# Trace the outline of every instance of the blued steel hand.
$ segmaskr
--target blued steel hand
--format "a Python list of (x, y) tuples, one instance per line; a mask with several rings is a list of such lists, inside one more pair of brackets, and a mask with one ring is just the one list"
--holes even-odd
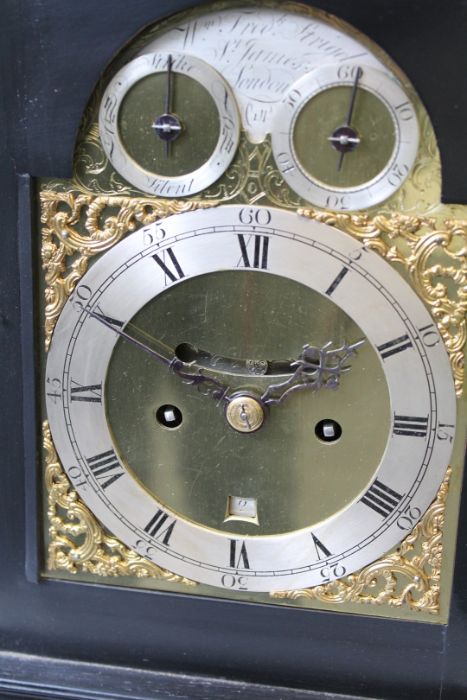
[[(350, 358), (356, 355), (358, 348), (366, 341), (363, 339), (352, 344), (346, 344), (334, 349), (330, 341), (320, 348), (306, 344), (297, 360), (286, 364), (292, 372), (285, 381), (269, 385), (259, 399), (264, 406), (279, 405), (293, 392), (308, 389), (314, 392), (322, 388), (335, 389), (339, 386), (341, 375), (352, 369), (346, 363)], [(197, 386), (200, 391), (220, 402), (229, 402), (231, 395), (238, 394), (238, 390), (231, 392), (230, 387), (214, 378), (203, 373), (203, 367), (197, 366), (194, 361), (186, 362), (178, 358), (174, 351), (150, 336), (152, 344), (156, 343), (169, 351), (171, 359), (123, 330), (123, 323), (104, 314), (100, 308), (96, 311), (82, 307), (86, 313), (130, 343), (147, 353), (182, 379), (184, 383)], [(147, 334), (135, 328), (139, 333)]]
[[(166, 88), (165, 103), (165, 114), (172, 114), (172, 93), (173, 85), (172, 72), (172, 68), (173, 62), (172, 55), (169, 55), (168, 59), (167, 70)], [(170, 153), (170, 143), (171, 143), (168, 139), (165, 143), (165, 157), (168, 158)]]
[(341, 375), (349, 371), (351, 367), (345, 364), (350, 358), (356, 355), (358, 348), (366, 341), (363, 339), (352, 344), (346, 344), (334, 349), (330, 341), (320, 348), (306, 344), (298, 360), (293, 363), (294, 373), (284, 382), (270, 385), (261, 397), (261, 402), (265, 405), (279, 405), (293, 392), (304, 390), (316, 391), (322, 388), (335, 389), (339, 386)]
[(165, 101), (165, 113), (167, 114), (172, 113), (172, 72), (173, 60), (172, 55), (168, 55), (167, 72), (166, 90)]
[(348, 111), (345, 123), (346, 126), (351, 126), (351, 122), (354, 108), (358, 85), (358, 83), (364, 71), (359, 67), (357, 67), (350, 100)]
[(153, 348), (147, 345), (123, 330), (123, 323), (104, 314), (101, 310), (97, 311), (87, 309), (82, 307), (84, 311), (103, 325), (116, 333), (130, 343), (147, 353), (177, 375), (186, 383), (196, 385), (206, 384), (206, 391), (202, 393), (210, 394), (216, 399), (223, 399), (230, 388), (226, 388), (223, 384), (214, 378), (203, 374), (202, 368), (197, 367), (195, 372), (190, 371), (190, 367), (195, 363), (188, 364), (181, 361), (174, 353), (172, 358), (167, 357)]
[(165, 144), (165, 153), (166, 159), (170, 154), (170, 143), (179, 136), (182, 130), (182, 126), (178, 117), (173, 112), (173, 59), (170, 53), (167, 63), (166, 86), (164, 113), (158, 117), (152, 125), (157, 135)]
[(360, 142), (360, 138), (355, 130), (351, 125), (355, 104), (359, 80), (363, 74), (361, 67), (357, 67), (351, 93), (346, 119), (344, 124), (336, 129), (328, 139), (340, 154), (337, 169), (339, 172), (342, 167), (345, 154), (353, 150)]
[[(350, 127), (354, 109), (357, 92), (358, 84), (359, 80), (363, 73), (362, 69), (358, 66), (357, 68), (353, 85), (351, 95), (345, 126)], [(340, 171), (342, 167), (343, 162), (346, 151), (344, 149), (340, 154), (338, 165), (338, 171)]]

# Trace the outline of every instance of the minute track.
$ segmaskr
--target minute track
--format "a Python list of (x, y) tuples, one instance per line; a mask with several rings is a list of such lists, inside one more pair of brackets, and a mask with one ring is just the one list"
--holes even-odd
[[(282, 231), (281, 233), (283, 233)], [(274, 231), (274, 233), (275, 233), (275, 232)], [(198, 234), (199, 236), (199, 233)]]

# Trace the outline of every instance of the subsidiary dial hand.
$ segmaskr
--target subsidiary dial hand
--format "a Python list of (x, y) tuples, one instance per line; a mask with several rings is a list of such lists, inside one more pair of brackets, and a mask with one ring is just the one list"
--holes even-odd
[(352, 128), (351, 125), (357, 92), (358, 84), (363, 72), (361, 68), (357, 66), (346, 119), (344, 125), (335, 130), (333, 134), (328, 138), (334, 147), (340, 154), (337, 170), (340, 171), (342, 167), (345, 154), (351, 151), (360, 143), (360, 139), (355, 129)]
[(173, 103), (173, 62), (172, 55), (169, 55), (167, 63), (166, 86), (164, 113), (157, 118), (152, 125), (156, 134), (161, 140), (165, 142), (165, 156), (169, 158), (170, 152), (170, 145), (180, 134), (182, 130), (182, 125), (179, 119), (173, 112), (172, 101)]

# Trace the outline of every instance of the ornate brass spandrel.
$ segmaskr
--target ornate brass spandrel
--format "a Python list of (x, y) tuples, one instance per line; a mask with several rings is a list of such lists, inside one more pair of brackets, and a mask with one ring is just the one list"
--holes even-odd
[(135, 553), (106, 531), (80, 499), (77, 493), (72, 487), (62, 468), (53, 444), (48, 423), (43, 421), (43, 443), (46, 464), (45, 479), (48, 496), (49, 541), (47, 568), (51, 570), (60, 570), (75, 574), (81, 571), (100, 576), (114, 577), (133, 576), (140, 578), (153, 578), (195, 587), (195, 582), (167, 571)]
[(464, 351), (466, 339), (467, 286), (467, 220), (447, 219), (440, 225), (435, 218), (409, 216), (396, 213), (388, 216), (378, 215), (372, 218), (367, 214), (351, 214), (324, 212), (309, 208), (298, 210), (301, 215), (336, 227), (348, 233), (390, 262), (401, 266), (409, 280), (430, 311), (446, 346), (454, 377), (457, 396), (462, 396), (464, 377)]
[[(461, 396), (464, 376), (464, 348), (466, 339), (467, 283), (467, 220), (447, 219), (441, 227), (435, 218), (409, 216), (401, 214), (379, 215), (336, 213), (307, 208), (298, 210), (302, 215), (338, 228), (348, 233), (390, 262), (401, 266), (433, 316), (448, 351), (454, 376), (457, 394)], [(42, 262), (45, 275), (45, 341), (47, 349), (57, 319), (68, 297), (86, 271), (92, 257), (109, 249), (125, 235), (134, 230), (171, 214), (212, 206), (220, 201), (170, 200), (82, 194), (74, 192), (58, 192), (47, 190), (41, 192), (42, 250)]]
[(272, 598), (284, 600), (297, 600), (301, 599), (314, 600), (331, 604), (355, 603), (396, 607), (407, 606), (410, 610), (438, 614), (440, 610), (440, 585), (443, 548), (442, 540), (446, 501), (451, 473), (449, 468), (435, 500), (421, 520), (395, 551), (351, 575), (320, 586), (306, 589), (271, 593)]
[(126, 235), (141, 226), (145, 226), (169, 215), (212, 206), (213, 203), (189, 200), (173, 200), (149, 198), (135, 198), (106, 195), (95, 196), (71, 191), (64, 192), (45, 190), (40, 193), (42, 232), (42, 264), (46, 286), (45, 291), (45, 347), (48, 349), (55, 324), (70, 294), (87, 270), (91, 258), (109, 249)]
[[(447, 219), (441, 227), (435, 218), (409, 216), (401, 214), (378, 215), (337, 213), (301, 208), (299, 214), (343, 230), (390, 262), (400, 266), (429, 308), (437, 324), (450, 356), (458, 395), (461, 394), (463, 379), (463, 349), (465, 341), (467, 220)], [(57, 191), (46, 189), (41, 192), (42, 258), (45, 277), (45, 343), (47, 349), (57, 319), (67, 299), (87, 269), (92, 258), (110, 248), (129, 232), (172, 214), (215, 205), (220, 201), (175, 201), (150, 198), (85, 194), (74, 191)], [(414, 530), (396, 551), (350, 576), (316, 588), (271, 594), (277, 600), (306, 599), (332, 605), (339, 605), (352, 602), (399, 607), (436, 614), (439, 610), (440, 573), (442, 554), (442, 529), (449, 476), (447, 476), (434, 503)], [(49, 537), (47, 567), (49, 571), (83, 572), (99, 576), (116, 577), (130, 576), (168, 581), (194, 586), (194, 582), (162, 569), (136, 554), (107, 532), (82, 502), (70, 484), (56, 455), (46, 421), (43, 426), (48, 502)], [(260, 177), (274, 177), (260, 158), (263, 145), (250, 150)], [(258, 174), (255, 201), (260, 200), (264, 191)]]
[[(289, 601), (303, 599), (336, 605), (349, 602), (363, 604), (397, 607), (405, 606), (415, 612), (439, 613), (440, 578), (443, 549), (442, 541), (445, 507), (451, 472), (449, 468), (436, 499), (420, 521), (394, 552), (349, 576), (314, 588), (270, 593), (272, 599)], [(84, 572), (104, 577), (134, 576), (168, 581), (189, 586), (197, 586), (194, 582), (163, 569), (135, 553), (106, 531), (80, 499), (65, 474), (55, 451), (47, 421), (43, 425), (43, 444), (46, 456), (46, 468), (45, 479), (48, 496), (49, 539), (47, 567), (49, 571), (66, 571), (72, 574)]]
[[(251, 204), (268, 203), (294, 210), (304, 202), (288, 186), (283, 179), (273, 158), (270, 137), (260, 144), (251, 144), (243, 133), (236, 155), (228, 169), (217, 182), (204, 190), (202, 194), (204, 201), (229, 202), (243, 202)], [(140, 191), (134, 188), (122, 178), (112, 167), (108, 160), (100, 142), (98, 124), (92, 124), (79, 142), (76, 153), (73, 188), (84, 194), (118, 195), (136, 197), (140, 196)], [(63, 183), (56, 182), (52, 187), (59, 192)]]
[[(285, 182), (273, 156), (270, 137), (258, 144), (250, 143), (243, 132), (238, 150), (229, 168), (218, 181), (203, 191), (203, 201), (230, 202), (256, 204), (272, 204), (289, 210), (308, 205)], [(418, 158), (408, 179), (384, 206), (385, 213), (394, 212), (432, 211), (439, 203), (441, 178), (438, 153), (434, 133), (426, 115), (420, 115), (424, 126)], [(76, 153), (73, 188), (84, 194), (116, 195), (138, 197), (141, 193), (124, 180), (111, 166), (102, 147), (99, 135), (98, 124), (91, 124), (79, 143)], [(58, 191), (64, 186), (57, 182), (52, 187)]]

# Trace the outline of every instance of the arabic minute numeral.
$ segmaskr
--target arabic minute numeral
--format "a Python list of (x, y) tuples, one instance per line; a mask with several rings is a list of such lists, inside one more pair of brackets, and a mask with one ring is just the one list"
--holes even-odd
[(331, 579), (341, 578), (345, 575), (347, 571), (345, 567), (341, 563), (337, 563), (330, 566), (325, 566), (320, 570), (320, 574), (323, 580), (322, 583), (324, 584), (329, 583)]
[(287, 105), (293, 109), (297, 103), (301, 100), (302, 94), (299, 90), (294, 88), (288, 93), (287, 98)]
[(287, 173), (295, 170), (295, 166), (291, 159), (291, 157), (287, 152), (282, 152), (277, 155), (276, 160), (280, 170), (283, 173)]
[(76, 288), (73, 298), (72, 305), (74, 309), (80, 312), (85, 308), (86, 302), (88, 302), (92, 295), (92, 291), (88, 285), (82, 284)]
[(444, 424), (446, 423), (438, 423), (437, 435), (437, 439), (441, 441), (449, 441), (449, 443), (452, 443), (454, 438), (455, 424)]
[(72, 482), (74, 487), (78, 488), (82, 488), (86, 489), (88, 485), (88, 477), (84, 474), (82, 468), (76, 465), (72, 465), (67, 471), (68, 475)]
[(354, 80), (357, 71), (359, 67), (358, 65), (343, 64), (339, 66), (337, 72), (337, 76), (339, 80)]
[(418, 329), (421, 339), (425, 346), (430, 348), (436, 346), (440, 341), (440, 337), (438, 332), (434, 324), (429, 324), (425, 326)]
[(400, 529), (404, 531), (408, 531), (412, 530), (414, 526), (419, 519), (421, 515), (421, 511), (418, 507), (408, 504), (407, 506), (400, 516), (397, 521), (397, 525)]
[(253, 224), (267, 226), (271, 221), (271, 212), (265, 208), (257, 209), (242, 208), (239, 213), (239, 219), (242, 224), (250, 225)]
[(394, 107), (399, 117), (403, 121), (411, 121), (414, 117), (414, 113), (409, 101), (406, 101)]
[(348, 197), (345, 195), (341, 195), (331, 194), (326, 197), (325, 203), (325, 207), (329, 208), (333, 210), (345, 210), (349, 209)]
[(247, 583), (247, 577), (229, 574), (224, 574), (221, 579), (221, 585), (226, 588), (234, 588), (238, 590), (248, 590)]
[(61, 390), (62, 387), (60, 378), (50, 378), (48, 377), (46, 381), (47, 386), (46, 395), (52, 399), (55, 405), (62, 397)]
[(388, 176), (387, 180), (389, 184), (393, 187), (399, 187), (408, 174), (409, 170), (408, 166), (405, 164), (400, 164), (396, 163), (392, 168)]

